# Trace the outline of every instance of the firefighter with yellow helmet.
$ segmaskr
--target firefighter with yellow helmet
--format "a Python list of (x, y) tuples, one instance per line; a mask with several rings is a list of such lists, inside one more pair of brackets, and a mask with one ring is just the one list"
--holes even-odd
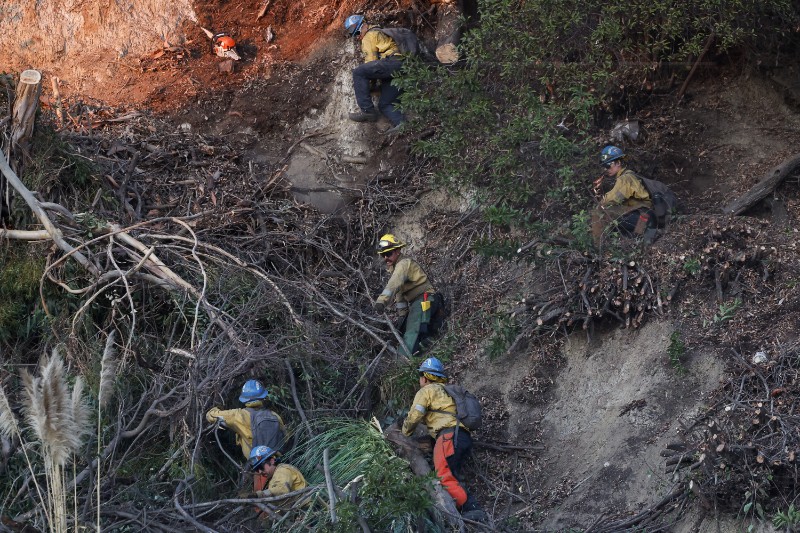
[(399, 347), (406, 356), (418, 352), (422, 339), (438, 330), (444, 310), (444, 300), (430, 282), (426, 273), (418, 263), (411, 258), (403, 257), (401, 249), (407, 245), (391, 234), (385, 234), (380, 239), (377, 246), (377, 252), (384, 260), (391, 275), (384, 289), (374, 303), (375, 310), (382, 314), (391, 303), (403, 319), (399, 329), (403, 335), (404, 346)]

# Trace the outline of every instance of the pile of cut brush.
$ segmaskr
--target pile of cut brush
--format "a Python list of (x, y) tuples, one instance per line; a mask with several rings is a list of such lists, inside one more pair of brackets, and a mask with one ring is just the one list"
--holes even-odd
[(725, 509), (762, 517), (767, 513), (784, 510), (799, 496), (800, 414), (797, 409), (797, 399), (800, 394), (800, 344), (787, 347), (776, 347), (769, 351), (761, 351), (750, 357), (734, 352), (734, 373), (716, 393), (716, 402), (690, 426), (684, 442), (672, 444), (662, 455), (667, 455), (667, 473), (682, 470), (691, 482), (691, 489), (704, 506)]
[(639, 328), (650, 315), (662, 316), (682, 290), (693, 303), (702, 305), (744, 295), (761, 296), (775, 266), (774, 249), (764, 246), (764, 232), (759, 223), (726, 217), (688, 217), (671, 227), (666, 239), (643, 249), (636, 241), (620, 242), (620, 249), (612, 254), (594, 255), (572, 251), (545, 254), (554, 258), (555, 268), (551, 268), (550, 289), (524, 298), (509, 311), (512, 316), (523, 314), (535, 317), (534, 331), (549, 330), (580, 325), (586, 331), (595, 321), (610, 318), (627, 328)]

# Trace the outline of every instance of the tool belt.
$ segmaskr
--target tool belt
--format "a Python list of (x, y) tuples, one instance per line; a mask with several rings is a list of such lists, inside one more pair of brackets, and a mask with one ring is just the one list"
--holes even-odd
[[(441, 429), (437, 434), (436, 439), (437, 441), (439, 437), (452, 433), (455, 433), (454, 440), (457, 439), (458, 432), (466, 432), (469, 436), (470, 431), (460, 424), (460, 423), (455, 426), (450, 427)], [(446, 411), (430, 411), (433, 412), (439, 412), (441, 413)], [(452, 413), (446, 412), (449, 414), (454, 414)]]

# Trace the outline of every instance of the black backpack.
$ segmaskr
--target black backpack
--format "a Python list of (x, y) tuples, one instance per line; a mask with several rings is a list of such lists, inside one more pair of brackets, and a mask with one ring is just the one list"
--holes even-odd
[(251, 430), (253, 437), (252, 448), (263, 445), (267, 446), (276, 451), (280, 451), (284, 443), (285, 435), (281, 427), (280, 421), (275, 413), (267, 409), (254, 409), (248, 408), (247, 410), (250, 414)]
[[(480, 428), (482, 423), (482, 415), (480, 402), (474, 395), (459, 385), (442, 385), (447, 394), (453, 398), (456, 408), (456, 413), (447, 413), (456, 417), (459, 422), (471, 432)], [(446, 412), (444, 411), (435, 411), (438, 412)]]
[(420, 42), (414, 32), (406, 28), (375, 28), (376, 30), (381, 32), (391, 38), (397, 44), (399, 52), (406, 55), (419, 55), (421, 52)]
[(658, 227), (664, 227), (670, 217), (680, 212), (682, 206), (680, 201), (675, 193), (665, 184), (659, 181), (653, 179), (637, 176), (649, 194), (653, 204), (653, 209)]

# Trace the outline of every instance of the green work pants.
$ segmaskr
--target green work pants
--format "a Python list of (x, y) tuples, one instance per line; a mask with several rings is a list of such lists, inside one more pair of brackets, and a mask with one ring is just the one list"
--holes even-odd
[(429, 294), (429, 300), (431, 307), (427, 312), (423, 312), (422, 308), (423, 296), (419, 297), (409, 304), (408, 313), (404, 322), (403, 334), (404, 346), (399, 347), (402, 354), (409, 356), (419, 350), (421, 341), (431, 332), (429, 326), (432, 316), (438, 311), (440, 299), (434, 298), (434, 294)]

